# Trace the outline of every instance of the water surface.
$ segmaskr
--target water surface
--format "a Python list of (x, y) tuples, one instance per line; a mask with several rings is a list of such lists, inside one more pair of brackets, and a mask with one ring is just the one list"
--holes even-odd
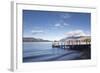
[(52, 42), (24, 42), (23, 45), (23, 62), (34, 62), (49, 61), (61, 61), (72, 60), (76, 60), (83, 59), (83, 57), (82, 57), (84, 53), (84, 52), (76, 50), (67, 49), (66, 47), (66, 49), (60, 48), (52, 48)]

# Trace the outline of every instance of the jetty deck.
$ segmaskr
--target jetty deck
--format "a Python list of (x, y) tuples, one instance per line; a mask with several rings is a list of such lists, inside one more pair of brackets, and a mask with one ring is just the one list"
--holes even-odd
[(74, 49), (81, 49), (90, 48), (91, 46), (90, 40), (69, 40), (67, 41), (62, 42), (60, 41), (56, 41), (52, 42), (52, 47), (55, 48), (62, 48), (67, 49), (65, 48)]

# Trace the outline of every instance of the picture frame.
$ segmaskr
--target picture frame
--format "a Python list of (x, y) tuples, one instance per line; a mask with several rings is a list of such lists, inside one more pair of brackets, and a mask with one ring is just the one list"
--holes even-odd
[[(96, 46), (95, 41), (96, 43), (95, 39), (96, 37), (92, 35), (94, 35), (96, 31), (95, 32), (96, 26), (94, 25), (98, 25), (96, 23), (96, 8), (94, 7), (85, 7), (69, 6), (57, 5), (39, 4), (19, 2), (12, 2), (11, 5), (11, 40), (12, 38), (11, 43), (11, 70), (13, 71), (30, 70), (28, 71), (33, 70), (33, 71), (35, 70), (56, 69), (71, 67), (76, 67), (91, 66), (95, 66), (97, 63), (97, 58), (95, 44)], [(23, 37), (26, 29), (24, 29), (29, 27), (30, 26), (28, 26), (24, 28), (25, 24), (23, 24), (24, 22), (24, 14), (25, 10), (26, 12), (27, 13), (28, 10), (30, 14), (31, 10), (32, 11), (35, 12), (36, 10), (38, 14), (39, 11), (40, 13), (41, 14), (46, 12), (48, 15), (47, 17), (50, 18), (50, 15), (49, 14), (51, 14), (53, 13), (48, 13), (50, 12), (54, 12), (53, 14), (57, 13), (59, 16), (60, 12), (61, 14), (64, 13), (66, 14), (67, 13), (67, 16), (64, 15), (63, 18), (69, 18), (69, 14), (74, 14), (72, 15), (77, 14), (90, 14), (90, 24), (89, 28), (91, 36), (91, 49), (90, 47), (91, 51), (90, 49), (91, 54), (89, 55), (92, 56), (88, 59), (84, 59), (72, 60), (68, 59), (70, 60), (65, 60), (57, 61), (59, 60), (49, 61), (42, 61), (38, 62), (39, 60), (39, 59), (35, 61), (37, 62), (31, 62), (35, 60), (31, 59), (33, 60), (26, 60), (24, 61), (28, 63), (24, 63), (23, 58), (24, 54), (23, 53)], [(51, 27), (49, 26), (45, 27), (43, 24), (41, 25), (42, 24), (38, 25), (40, 27), (44, 29), (48, 27), (49, 27), (48, 29)], [(36, 34), (36, 32), (40, 33), (44, 31), (34, 31), (34, 30), (31, 32)], [(64, 24), (64, 22), (60, 21), (62, 22), (64, 27), (68, 27), (65, 25), (71, 25), (69, 24)], [(41, 20), (38, 21), (41, 22), (42, 18), (40, 16), (35, 18), (37, 18), (37, 19), (41, 18)], [(58, 27), (61, 25), (57, 23), (56, 24), (55, 26)], [(30, 15), (28, 14), (26, 14), (26, 15)], [(82, 25), (85, 26), (85, 24)], [(32, 26), (35, 27), (35, 26), (36, 25)], [(42, 27), (43, 25), (44, 27), (44, 28)], [(74, 27), (75, 29), (77, 28), (75, 27)], [(51, 32), (53, 32), (52, 29)], [(88, 29), (87, 26), (86, 28)], [(72, 33), (74, 32), (69, 32)], [(68, 15), (68, 11), (69, 13)], [(41, 16), (43, 16), (42, 14)], [(34, 17), (33, 19), (35, 19)], [(81, 21), (80, 23), (82, 23)], [(75, 26), (77, 26), (76, 24)], [(30, 29), (32, 28), (28, 28)], [(34, 27), (33, 29), (35, 29)], [(82, 32), (81, 30), (80, 32)], [(26, 18), (27, 20), (27, 17)], [(63, 29), (64, 31), (64, 28)]]

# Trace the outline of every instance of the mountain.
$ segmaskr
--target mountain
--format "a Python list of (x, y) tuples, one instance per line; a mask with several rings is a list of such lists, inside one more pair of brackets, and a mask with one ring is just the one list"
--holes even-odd
[(24, 37), (23, 40), (23, 42), (51, 42), (51, 41), (38, 38), (30, 37)]
[(60, 40), (62, 42), (63, 42), (70, 39), (74, 40), (75, 39), (91, 39), (91, 37), (89, 36), (73, 36), (71, 37), (67, 37)]

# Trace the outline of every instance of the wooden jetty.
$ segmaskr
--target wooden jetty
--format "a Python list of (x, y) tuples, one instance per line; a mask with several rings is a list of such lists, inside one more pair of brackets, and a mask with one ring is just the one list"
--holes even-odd
[(90, 44), (91, 40), (89, 39), (85, 39), (87, 38), (83, 39), (82, 38), (80, 39), (68, 39), (68, 40), (61, 42), (63, 41), (55, 41), (52, 43), (52, 47), (55, 48), (62, 48), (67, 49), (65, 48), (76, 49), (81, 49), (84, 48), (82, 49), (89, 48), (90, 48), (91, 44), (90, 46), (91, 42)]

